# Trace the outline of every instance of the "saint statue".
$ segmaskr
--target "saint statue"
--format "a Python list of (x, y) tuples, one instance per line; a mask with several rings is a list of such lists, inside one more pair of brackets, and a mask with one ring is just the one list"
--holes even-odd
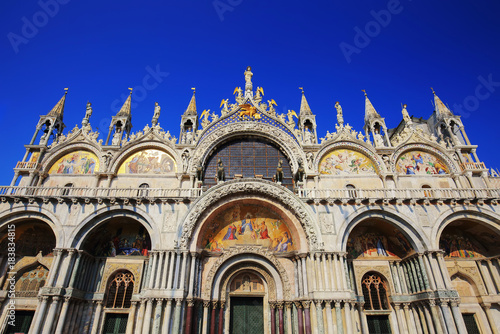
[(244, 73), (245, 77), (245, 91), (252, 91), (253, 87), (251, 80), (253, 73), (251, 72), (251, 68), (249, 65)]
[(218, 161), (217, 172), (217, 180), (218, 182), (223, 181), (225, 181), (225, 172), (222, 160), (219, 157)]
[(341, 126), (342, 126), (344, 122), (342, 108), (339, 102), (337, 101), (335, 105), (335, 107), (337, 111), (337, 123)]
[(282, 159), (279, 159), (278, 165), (277, 168), (275, 177), (275, 181), (278, 183), (282, 183), (283, 181), (283, 172), (282, 163)]
[(160, 116), (161, 107), (159, 106), (158, 102), (155, 102), (154, 117), (153, 115), (152, 122), (152, 126), (156, 126), (158, 122), (158, 120)]

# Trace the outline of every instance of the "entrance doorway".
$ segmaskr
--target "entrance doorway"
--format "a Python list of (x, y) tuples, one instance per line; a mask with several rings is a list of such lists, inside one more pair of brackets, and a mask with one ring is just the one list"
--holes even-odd
[(367, 315), (367, 320), (369, 332), (371, 334), (391, 334), (391, 330), (390, 326), (389, 317), (388, 315), (369, 315), (368, 317)]
[(34, 311), (24, 311), (16, 310), (15, 313), (15, 325), (13, 326), (8, 325), (6, 331), (3, 333), (7, 334), (9, 334), (20, 333), (18, 334), (28, 333), (34, 314)]
[(231, 297), (230, 304), (230, 333), (249, 334), (260, 334), (264, 333), (263, 310), (263, 297)]

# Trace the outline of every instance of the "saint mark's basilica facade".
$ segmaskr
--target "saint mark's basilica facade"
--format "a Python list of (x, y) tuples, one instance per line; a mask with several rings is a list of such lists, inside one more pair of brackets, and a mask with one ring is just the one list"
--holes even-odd
[[(233, 101), (222, 99), (219, 112), (198, 111), (194, 92), (182, 116), (178, 138), (159, 127), (160, 105), (155, 105), (152, 122), (139, 132), (131, 133), (131, 94), (112, 121), (105, 142), (91, 127), (92, 106), (89, 102), (81, 126), (64, 133), (63, 113), (66, 95), (40, 120), (25, 153), (15, 167), (11, 186), (0, 186), (0, 333), (85, 334), (106, 333), (264, 333), (268, 334), (399, 333), (426, 334), (500, 333), (500, 178), (480, 161), (461, 121), (434, 93), (434, 110), (429, 119), (410, 117), (404, 105), (400, 125), (390, 130), (365, 93), (364, 129), (357, 131), (344, 121), (340, 103), (336, 103), (337, 124), (321, 139), (316, 131), (317, 121), (303, 91), (299, 109), (277, 114), (275, 101), (252, 83), (253, 72), (246, 68), (244, 88), (235, 88)], [(15, 252), (8, 253), (14, 240)], [(15, 313), (15, 327), (10, 320)]]

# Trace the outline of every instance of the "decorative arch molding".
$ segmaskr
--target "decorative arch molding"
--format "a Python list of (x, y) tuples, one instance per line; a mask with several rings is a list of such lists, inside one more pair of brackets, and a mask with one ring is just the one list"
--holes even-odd
[(58, 218), (45, 208), (33, 205), (19, 206), (0, 212), (0, 229), (2, 229), (9, 224), (14, 224), (22, 220), (37, 220), (46, 223), (51, 229), (56, 239), (56, 248), (61, 248), (66, 243), (64, 230)]
[(445, 211), (437, 218), (430, 235), (431, 242), (434, 249), (439, 249), (439, 240), (444, 229), (450, 224), (459, 219), (471, 220), (482, 223), (495, 230), (500, 234), (500, 214), (488, 210), (471, 207), (466, 210), (455, 211), (457, 210), (451, 208)]
[(396, 164), (397, 160), (402, 154), (412, 150), (419, 149), (435, 155), (440, 158), (444, 161), (449, 169), (451, 174), (459, 173), (459, 170), (456, 165), (450, 157), (445, 153), (441, 150), (429, 145), (425, 144), (408, 144), (402, 146), (395, 151), (392, 155), (390, 162), (391, 168), (393, 173), (396, 173)]
[(223, 252), (221, 256), (216, 261), (209, 270), (204, 287), (202, 291), (202, 299), (207, 300), (220, 296), (220, 288), (223, 287), (223, 279), (227, 273), (231, 271), (235, 266), (244, 263), (256, 264), (265, 269), (272, 278), (276, 286), (276, 300), (291, 300), (292, 296), (291, 287), (291, 283), (284, 267), (274, 255), (270, 251), (265, 248), (257, 246), (238, 246)]
[(192, 240), (193, 234), (205, 211), (221, 200), (230, 196), (242, 193), (247, 194), (263, 195), (276, 201), (282, 204), (287, 208), (291, 210), (300, 223), (306, 235), (310, 250), (319, 250), (321, 234), (315, 221), (309, 211), (308, 207), (294, 195), (291, 191), (272, 182), (264, 180), (243, 179), (245, 182), (238, 180), (232, 180), (217, 185), (205, 193), (193, 205), (180, 226), (181, 230), (179, 232), (180, 237), (179, 246), (183, 249), (188, 249), (189, 245)]
[(340, 142), (336, 142), (328, 145), (319, 150), (313, 162), (313, 168), (315, 172), (319, 172), (319, 164), (323, 157), (330, 152), (337, 149), (350, 149), (358, 152), (363, 154), (367, 156), (371, 159), (375, 166), (377, 170), (377, 175), (387, 171), (385, 166), (383, 162), (379, 156), (372, 150), (374, 149), (367, 146), (369, 145), (363, 145), (359, 143), (347, 141), (342, 141)]
[(222, 286), (219, 290), (220, 297), (214, 296), (215, 298), (225, 302), (226, 300), (228, 286), (229, 286), (234, 278), (240, 273), (247, 271), (257, 273), (264, 282), (264, 285), (267, 286), (268, 294), (268, 299), (271, 301), (277, 301), (276, 296), (276, 284), (272, 276), (265, 269), (258, 265), (251, 263), (242, 263), (236, 266), (236, 268), (232, 267), (231, 270), (226, 271), (221, 281)]
[(487, 291), (477, 270), (477, 267), (461, 267), (459, 261), (456, 261), (454, 267), (448, 267), (448, 271), (450, 279), (455, 275), (458, 275), (463, 277), (471, 284), (475, 285), (480, 295), (488, 295)]
[(252, 122), (239, 122), (225, 125), (215, 130), (199, 142), (193, 153), (191, 161), (190, 169), (193, 169), (199, 163), (204, 163), (215, 149), (223, 143), (236, 138), (247, 135), (257, 136), (277, 145), (282, 152), (288, 157), (293, 172), (298, 164), (298, 159), (301, 158), (306, 166), (304, 152), (297, 142), (291, 136), (277, 128), (264, 123)]
[(41, 163), (42, 165), (42, 172), (47, 175), (50, 169), (59, 159), (68, 154), (80, 150), (87, 151), (93, 153), (99, 160), (99, 171), (103, 173), (105, 166), (101, 162), (101, 158), (102, 152), (99, 146), (91, 144), (84, 142), (75, 142), (59, 148), (54, 154), (50, 153), (45, 156)]
[(155, 149), (159, 150), (164, 151), (172, 157), (175, 161), (177, 168), (177, 172), (179, 172), (179, 166), (182, 166), (181, 160), (179, 155), (177, 151), (170, 145), (157, 141), (144, 141), (146, 142), (135, 143), (120, 153), (111, 160), (110, 164), (109, 171), (117, 175), (119, 169), (122, 164), (130, 155), (143, 150), (148, 149)]
[(105, 206), (97, 210), (82, 220), (78, 227), (73, 230), (68, 239), (72, 243), (67, 245), (68, 248), (72, 248), (81, 249), (84, 241), (92, 230), (109, 220), (109, 219), (117, 217), (124, 217), (131, 218), (142, 224), (148, 233), (151, 241), (151, 249), (158, 249), (160, 246), (160, 232), (152, 217), (140, 208), (122, 205)]
[(358, 224), (368, 219), (377, 218), (382, 219), (400, 229), (408, 239), (415, 251), (416, 252), (420, 253), (430, 249), (430, 243), (426, 235), (416, 222), (402, 213), (390, 208), (381, 208), (377, 209), (366, 207), (364, 207), (353, 213), (346, 219), (344, 224), (340, 227), (338, 235), (340, 236), (337, 240), (337, 249), (344, 251), (346, 251), (349, 235)]
[(30, 268), (39, 264), (45, 267), (50, 271), (53, 261), (53, 257), (43, 257), (40, 255), (35, 256), (37, 257), (30, 257), (28, 256), (24, 257), (19, 261), (15, 264), (14, 268), (9, 271), (18, 273), (16, 279), (16, 281), (21, 277), (23, 272)]

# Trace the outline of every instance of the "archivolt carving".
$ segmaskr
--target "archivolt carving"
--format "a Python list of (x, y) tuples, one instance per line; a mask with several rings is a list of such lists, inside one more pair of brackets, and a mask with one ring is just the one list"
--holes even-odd
[(215, 130), (201, 141), (200, 142), (193, 154), (190, 168), (192, 169), (197, 163), (205, 161), (212, 150), (210, 149), (217, 147), (221, 141), (233, 136), (240, 136), (245, 134), (245, 132), (265, 138), (272, 142), (277, 143), (285, 153), (289, 159), (292, 170), (295, 170), (294, 166), (298, 166), (297, 161), (299, 157), (305, 162), (305, 156), (303, 151), (297, 143), (291, 136), (275, 127), (268, 124), (256, 122), (240, 122), (238, 123), (232, 123)]
[[(284, 290), (283, 293), (285, 300), (291, 300), (290, 282), (285, 269), (274, 255), (268, 250), (266, 248), (254, 246), (242, 246), (240, 247), (235, 247), (228, 250), (224, 250), (222, 254), (212, 266), (207, 276), (205, 287), (202, 293), (202, 298), (205, 300), (209, 300), (211, 296), (211, 291), (214, 279), (216, 274), (223, 264), (230, 258), (240, 254), (254, 254), (263, 257), (269, 261), (279, 273)], [(267, 280), (268, 284), (271, 280)], [(276, 289), (274, 289), (275, 293)]]
[(306, 210), (306, 206), (299, 200), (287, 189), (265, 180), (260, 180), (256, 179), (249, 182), (246, 178), (244, 183), (238, 180), (227, 181), (212, 188), (196, 201), (189, 213), (182, 224), (182, 233), (179, 246), (184, 249), (188, 249), (188, 244), (192, 236), (193, 231), (202, 213), (219, 200), (227, 196), (242, 192), (246, 193), (263, 194), (276, 200), (291, 209), (302, 225), (309, 243), (310, 250), (318, 250), (318, 239), (313, 221), (308, 214)]
[[(224, 275), (222, 282), (223, 282), (222, 287), (220, 290), (220, 301), (226, 301), (227, 293), (227, 287), (232, 277), (243, 271), (253, 271), (259, 273), (263, 277), (266, 282), (268, 286), (268, 297), (269, 301), (276, 301), (276, 285), (271, 275), (265, 270), (259, 266), (254, 265), (246, 263), (237, 266), (232, 270)], [(213, 297), (216, 299), (216, 296)]]

